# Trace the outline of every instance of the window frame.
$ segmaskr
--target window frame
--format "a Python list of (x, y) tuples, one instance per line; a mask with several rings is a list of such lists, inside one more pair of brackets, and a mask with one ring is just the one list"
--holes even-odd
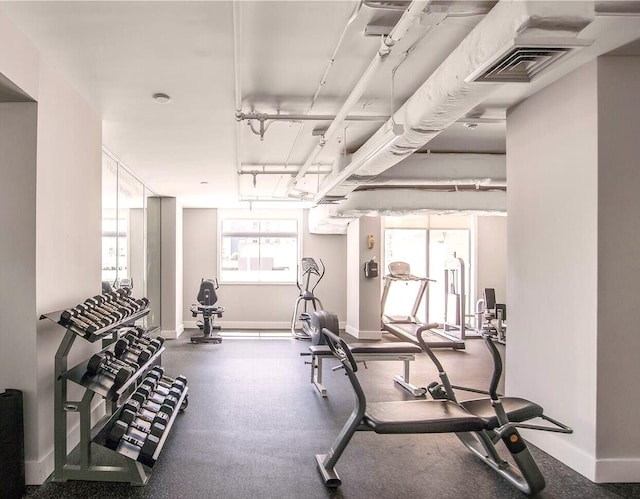
[[(290, 286), (296, 284), (297, 273), (297, 269), (302, 253), (303, 232), (302, 215), (302, 210), (285, 210), (281, 211), (271, 210), (262, 211), (259, 213), (247, 210), (237, 210), (219, 209), (217, 220), (217, 254), (216, 263), (218, 279), (220, 284), (231, 285), (281, 285)], [(259, 222), (281, 220), (290, 220), (296, 222), (296, 267), (291, 280), (281, 281), (263, 280), (252, 280), (248, 281), (228, 280), (224, 278), (222, 268), (222, 245), (223, 237), (231, 235), (228, 233), (223, 233), (223, 222), (226, 220), (249, 220)], [(272, 233), (257, 233), (242, 233), (243, 236), (259, 238), (272, 236), (279, 237), (284, 237), (281, 233), (276, 234)]]

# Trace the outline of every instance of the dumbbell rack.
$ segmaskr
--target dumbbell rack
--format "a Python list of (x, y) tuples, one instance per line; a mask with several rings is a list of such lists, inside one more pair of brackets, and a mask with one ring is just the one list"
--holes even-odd
[[(62, 310), (42, 315), (40, 319), (48, 319), (66, 328), (66, 333), (55, 355), (54, 427), (54, 468), (53, 481), (79, 480), (125, 482), (135, 485), (144, 485), (149, 479), (149, 475), (141, 463), (126, 455), (126, 466), (109, 466), (93, 464), (91, 442), (104, 445), (104, 439), (101, 440), (101, 431), (110, 426), (117, 417), (120, 411), (119, 407), (135, 386), (136, 382), (159, 360), (164, 348), (155, 352), (139, 370), (121, 386), (116, 390), (108, 377), (99, 374), (91, 377), (86, 376), (88, 359), (68, 370), (68, 355), (77, 337), (92, 343), (112, 335), (112, 341), (118, 340), (118, 328), (132, 324), (149, 313), (148, 307), (125, 318), (121, 321), (89, 333), (71, 325), (63, 323), (60, 319)], [(70, 464), (67, 446), (68, 420), (69, 413), (78, 413), (80, 417), (80, 464)], [(102, 396), (107, 402), (107, 414), (91, 427), (91, 401), (96, 394)], [(68, 400), (68, 384), (69, 380), (85, 388), (85, 393), (80, 401)], [(172, 416), (164, 435), (154, 454), (153, 460), (144, 464), (150, 467), (154, 464), (175, 419), (177, 411)], [(180, 401), (181, 405), (186, 396), (188, 388), (185, 388)]]

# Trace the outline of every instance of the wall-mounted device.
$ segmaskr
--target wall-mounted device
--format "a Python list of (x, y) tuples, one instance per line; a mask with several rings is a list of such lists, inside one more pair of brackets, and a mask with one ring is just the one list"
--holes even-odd
[(368, 249), (372, 249), (374, 248), (375, 240), (374, 236), (372, 235), (368, 235), (367, 238), (367, 245)]
[(364, 274), (366, 278), (373, 278), (378, 277), (379, 273), (378, 268), (378, 264), (375, 260), (375, 257), (370, 260), (364, 263)]

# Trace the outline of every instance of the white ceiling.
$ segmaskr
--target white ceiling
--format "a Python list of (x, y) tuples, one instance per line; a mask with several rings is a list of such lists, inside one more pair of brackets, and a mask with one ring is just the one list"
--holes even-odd
[[(282, 196), (290, 175), (255, 175), (237, 175), (238, 160), (244, 170), (285, 169), (296, 171), (319, 141), (311, 132), (315, 127), (328, 126), (329, 122), (270, 121), (263, 140), (250, 129), (248, 121), (241, 122), (238, 159), (235, 114), (234, 7), (231, 1), (148, 1), (70, 2), (45, 1), (41, 2), (0, 2), (0, 8), (68, 78), (103, 117), (103, 144), (159, 194), (179, 197), (185, 206), (237, 206), (239, 198)], [(240, 85), (242, 112), (335, 115), (380, 46), (380, 38), (363, 35), (366, 25), (398, 20), (399, 14), (363, 6), (345, 34), (340, 50), (312, 110), (310, 104), (346, 23), (358, 5), (357, 1), (236, 1)], [(434, 2), (422, 18), (394, 48), (350, 114), (391, 116), (446, 58), (495, 3), (483, 1)], [(524, 91), (505, 87), (472, 114), (480, 125), (473, 131), (459, 121), (430, 142), (423, 151), (505, 153), (505, 109), (523, 97)], [(326, 171), (341, 153), (353, 153), (382, 123), (348, 121), (345, 128), (330, 139), (312, 170)], [(302, 185), (314, 192), (323, 175), (306, 175)], [(172, 99), (169, 104), (158, 104), (150, 97), (156, 92), (168, 93)], [(395, 73), (393, 99), (391, 72), (411, 46), (411, 51)], [(626, 33), (614, 47), (640, 37), (640, 30), (635, 37)], [(620, 25), (601, 28), (617, 34)], [(637, 18), (629, 25), (631, 30), (638, 28)]]

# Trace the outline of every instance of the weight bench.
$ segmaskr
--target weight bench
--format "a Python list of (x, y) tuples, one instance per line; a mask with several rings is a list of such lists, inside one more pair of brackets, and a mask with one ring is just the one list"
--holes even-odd
[[(410, 361), (415, 360), (415, 354), (423, 352), (419, 346), (408, 342), (392, 342), (388, 343), (353, 343), (347, 345), (357, 362), (362, 362), (366, 365), (366, 361), (404, 361), (404, 375), (394, 375), (394, 381), (416, 397), (426, 394), (426, 388), (416, 386), (410, 383)], [(309, 345), (309, 354), (300, 355), (311, 355), (311, 381), (323, 397), (327, 397), (327, 389), (322, 383), (323, 358), (334, 356), (329, 345)]]
[[(420, 333), (417, 338), (422, 349), (436, 365), (441, 381), (440, 387), (431, 386), (429, 393), (439, 398), (418, 400), (367, 403), (365, 394), (356, 375), (358, 368), (353, 347), (327, 328), (323, 328), (322, 332), (332, 353), (342, 364), (338, 368), (344, 369), (356, 396), (355, 407), (329, 450), (326, 454), (316, 454), (315, 460), (326, 487), (334, 489), (341, 485), (341, 480), (335, 470), (335, 466), (355, 433), (359, 431), (371, 431), (381, 434), (454, 433), (467, 448), (490, 467), (522, 492), (529, 495), (536, 494), (545, 488), (545, 480), (525, 442), (518, 432), (518, 428), (524, 428), (562, 433), (573, 433), (570, 428), (544, 415), (542, 407), (530, 401), (514, 397), (499, 397), (496, 390), (502, 371), (502, 363), (499, 353), (488, 336), (483, 336), (494, 360), (494, 371), (486, 398), (458, 402), (446, 372)], [(496, 446), (501, 440), (511, 457), (511, 463), (501, 457)], [(554, 426), (536, 425), (525, 422), (535, 418), (541, 418)]]

